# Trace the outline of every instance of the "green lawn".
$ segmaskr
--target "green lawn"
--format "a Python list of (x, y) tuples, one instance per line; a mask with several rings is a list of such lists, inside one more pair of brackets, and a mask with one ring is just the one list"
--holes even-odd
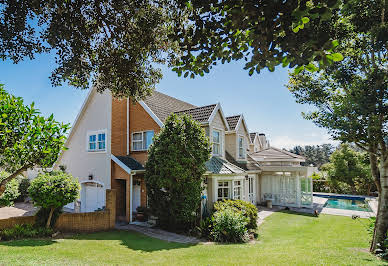
[(139, 234), (117, 231), (78, 235), (68, 239), (46, 240), (27, 240), (4, 242), (0, 242), (0, 264), (24, 265), (31, 264), (88, 264), (92, 265), (101, 264), (151, 264), (198, 265), (251, 264), (272, 265), (277, 264), (296, 265), (388, 265), (366, 252), (369, 239), (367, 232), (361, 221), (353, 220), (348, 217), (322, 215), (318, 218), (290, 213), (276, 213), (266, 219), (265, 223), (260, 228), (260, 238), (258, 243), (254, 244), (204, 245), (186, 245), (166, 242), (150, 238)]

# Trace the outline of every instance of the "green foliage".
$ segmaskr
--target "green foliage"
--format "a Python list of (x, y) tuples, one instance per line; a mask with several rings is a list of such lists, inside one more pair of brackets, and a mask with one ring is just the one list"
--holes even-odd
[(12, 240), (30, 238), (44, 237), (48, 237), (52, 235), (53, 233), (53, 229), (49, 228), (49, 229), (42, 227), (37, 227), (30, 224), (24, 224), (20, 225), (18, 224), (13, 227), (8, 229), (4, 229), (0, 231), (0, 239), (5, 241)]
[(5, 189), (5, 190), (2, 195), (1, 193), (0, 200), (0, 207), (5, 206), (9, 206), (13, 205), (15, 200), (17, 199), (20, 194), (19, 191), (19, 183), (17, 179), (14, 179), (12, 180), (6, 184)]
[(257, 209), (252, 203), (241, 200), (225, 200), (221, 201), (217, 201), (214, 205), (214, 211), (218, 211), (231, 208), (234, 212), (238, 212), (240, 213), (245, 217), (246, 217), (248, 222), (247, 225), (247, 229), (256, 229), (257, 227), (258, 210)]
[(20, 195), (19, 196), (17, 200), (20, 201), (24, 201), (28, 196), (28, 191), (30, 184), (30, 180), (27, 178), (21, 178), (19, 181), (19, 186), (18, 190)]
[(50, 173), (41, 174), (31, 182), (31, 184), (28, 190), (29, 194), (33, 201), (35, 205), (46, 209), (57, 208), (61, 208), (65, 205), (72, 202), (78, 198), (79, 194), (80, 186), (77, 180), (69, 174), (62, 172), (54, 172), (56, 173), (48, 174)]
[(323, 165), (322, 170), (327, 179), (331, 189), (331, 192), (337, 193), (369, 195), (371, 191), (375, 191), (375, 188), (369, 162), (365, 163), (365, 153), (358, 152), (354, 150), (347, 144), (343, 144), (330, 156), (330, 163)]
[(38, 110), (34, 108), (34, 104), (28, 105), (24, 104), (22, 98), (16, 97), (8, 93), (3, 89), (3, 85), (0, 85), (0, 151), (1, 157), (0, 164), (0, 168), (11, 174), (0, 182), (0, 196), (6, 183), (29, 168), (37, 166), (44, 167), (51, 167), (57, 159), (59, 154), (64, 147), (65, 135), (70, 125), (65, 125), (54, 120), (53, 115), (47, 118), (40, 115)]
[(329, 158), (331, 154), (332, 154), (334, 150), (334, 146), (331, 144), (324, 144), (320, 145), (307, 145), (303, 147), (301, 146), (296, 146), (290, 150), (289, 151), (296, 154), (306, 157), (306, 161), (302, 163), (301, 164), (305, 166), (309, 166), (312, 165), (317, 167), (320, 169), (321, 166), (326, 163), (329, 162)]
[(205, 166), (205, 162), (209, 159), (211, 150), (208, 138), (205, 133), (200, 124), (187, 115), (179, 116), (172, 114), (167, 119), (159, 134), (154, 137), (154, 141), (150, 148), (145, 177), (147, 186), (148, 200), (152, 213), (159, 218), (159, 226), (172, 230), (186, 230), (194, 227), (201, 201), (201, 194), (203, 190), (203, 175), (206, 171)]
[(211, 235), (214, 241), (221, 242), (238, 243), (242, 242), (246, 242), (249, 240), (249, 236), (248, 231), (246, 227), (249, 221), (250, 220), (240, 212), (236, 212), (233, 208), (227, 207), (219, 210), (214, 213), (212, 219), (212, 224)]

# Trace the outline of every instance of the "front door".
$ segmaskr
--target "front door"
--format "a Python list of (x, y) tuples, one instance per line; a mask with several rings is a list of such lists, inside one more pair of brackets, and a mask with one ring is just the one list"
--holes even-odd
[(135, 185), (133, 186), (132, 203), (132, 210), (135, 211), (136, 211), (137, 207), (139, 207), (141, 204), (141, 186), (139, 185)]

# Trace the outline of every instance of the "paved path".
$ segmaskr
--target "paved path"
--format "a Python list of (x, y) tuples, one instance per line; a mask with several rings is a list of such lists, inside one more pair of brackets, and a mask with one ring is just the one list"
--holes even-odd
[(14, 206), (10, 207), (1, 207), (0, 210), (0, 219), (6, 219), (11, 217), (22, 216), (32, 216), (37, 212), (38, 208), (34, 207), (31, 203), (15, 203)]
[(196, 238), (177, 234), (169, 232), (159, 229), (147, 227), (136, 225), (130, 224), (126, 224), (128, 225), (116, 225), (116, 229), (123, 230), (135, 231), (151, 237), (170, 242), (174, 242), (186, 244), (196, 244), (200, 242), (200, 240)]

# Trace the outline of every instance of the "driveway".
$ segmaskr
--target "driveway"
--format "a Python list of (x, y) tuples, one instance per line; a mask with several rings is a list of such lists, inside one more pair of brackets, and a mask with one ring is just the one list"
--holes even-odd
[(11, 217), (22, 216), (33, 216), (38, 210), (38, 208), (33, 206), (34, 205), (30, 203), (26, 203), (22, 202), (23, 203), (15, 203), (14, 206), (10, 207), (1, 207), (0, 210), (0, 219), (6, 219)]

